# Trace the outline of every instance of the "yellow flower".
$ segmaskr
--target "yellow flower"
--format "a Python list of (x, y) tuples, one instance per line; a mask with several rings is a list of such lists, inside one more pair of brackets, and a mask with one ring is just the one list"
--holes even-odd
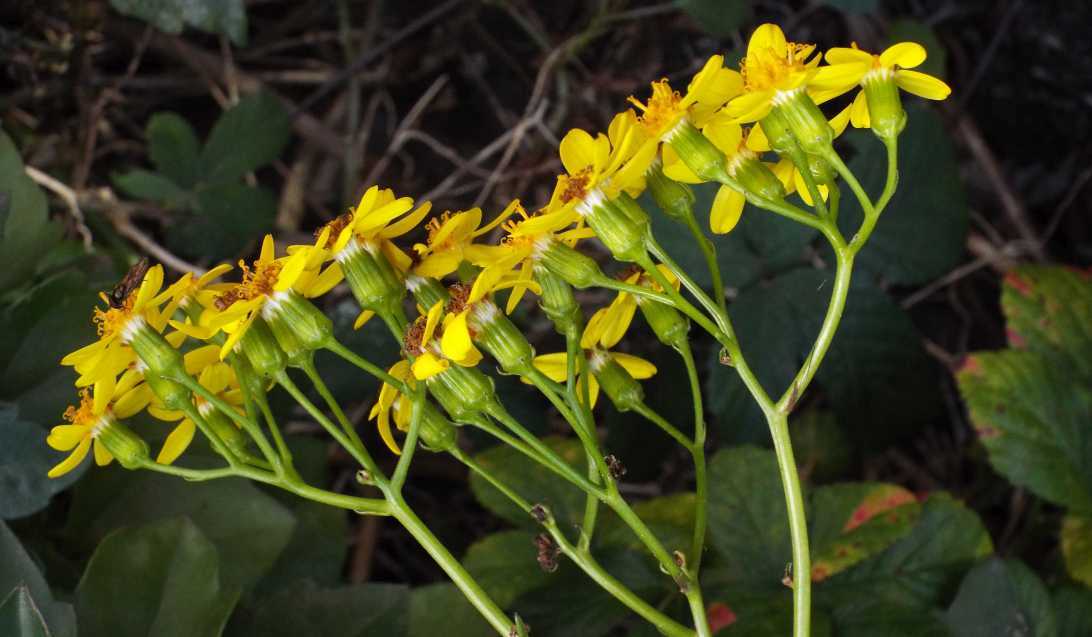
[(474, 366), (483, 358), (473, 341), (476, 336), (489, 329), (498, 321), (508, 322), (507, 317), (499, 316), (500, 310), (489, 297), (492, 292), (508, 288), (538, 289), (537, 284), (521, 279), (519, 274), (513, 274), (509, 265), (503, 262), (481, 270), (471, 286), (460, 284), (451, 287), (451, 296), (443, 322), (441, 349), (445, 357), (464, 366)]
[(95, 461), (98, 466), (104, 466), (113, 462), (114, 456), (106, 447), (100, 437), (116, 424), (116, 418), (127, 418), (139, 412), (147, 403), (147, 393), (132, 391), (132, 385), (138, 377), (135, 373), (124, 377), (122, 382), (110, 389), (110, 394), (103, 396), (93, 396), (87, 388), (81, 389), (79, 406), (69, 406), (62, 416), (68, 424), (57, 425), (51, 429), (46, 443), (57, 451), (71, 451), (69, 456), (50, 470), (47, 475), (51, 478), (57, 478), (77, 468), (93, 447)]
[(633, 112), (628, 110), (615, 116), (609, 126), (607, 136), (600, 133), (595, 136), (581, 129), (571, 129), (560, 142), (559, 154), (567, 174), (559, 176), (547, 210), (554, 210), (563, 205), (580, 204), (596, 191), (609, 200), (623, 192), (636, 196), (644, 187), (644, 174), (655, 157), (657, 149), (656, 144), (646, 144), (647, 137)]
[(318, 267), (322, 260), (322, 253), (312, 250), (299, 250), (290, 256), (279, 259), (275, 258), (275, 245), (272, 235), (265, 235), (259, 257), (250, 267), (240, 260), (239, 265), (243, 272), (242, 280), (216, 296), (208, 319), (202, 319), (203, 326), (185, 326), (179, 323), (172, 324), (178, 329), (183, 330), (198, 338), (207, 338), (219, 328), (229, 335), (221, 347), (221, 358), (226, 357), (256, 318), (260, 316), (264, 309), (275, 306), (279, 295), (294, 291), (306, 297), (313, 297), (323, 293), (336, 284), (336, 277), (318, 273)]
[(401, 236), (414, 229), (431, 209), (431, 202), (425, 202), (414, 209), (414, 201), (408, 197), (396, 198), (392, 190), (372, 186), (365, 192), (356, 208), (326, 225), (320, 231), (316, 246), (325, 249), (336, 259), (344, 259), (345, 253), (357, 249), (364, 249), (374, 252), (382, 252), (393, 266), (404, 273), (412, 266), (412, 258), (392, 243), (390, 239)]
[(631, 95), (628, 101), (642, 111), (638, 121), (649, 139), (658, 142), (664, 139), (684, 118), (700, 128), (710, 115), (730, 99), (739, 94), (743, 85), (741, 73), (723, 67), (723, 55), (714, 55), (709, 58), (703, 67), (693, 78), (689, 84), (685, 96), (673, 90), (666, 79), (653, 82), (651, 95), (644, 104)]
[[(199, 383), (211, 393), (231, 405), (238, 407), (243, 404), (243, 396), (234, 372), (230, 366), (220, 361), (218, 353), (219, 349), (216, 345), (208, 345), (188, 351), (184, 357), (186, 372), (192, 375), (197, 375)], [(191, 444), (195, 433), (196, 423), (182, 412), (165, 408), (154, 400), (148, 409), (150, 415), (167, 422), (178, 422), (168, 435), (156, 459), (159, 464), (172, 464)], [(200, 396), (194, 395), (197, 410), (203, 416), (208, 416), (216, 407)]]
[(220, 277), (232, 269), (231, 264), (219, 264), (197, 278), (190, 272), (185, 273), (165, 290), (164, 294), (169, 300), (163, 312), (166, 317), (171, 318), (177, 308), (185, 308), (191, 301), (195, 301), (206, 308), (214, 303), (216, 297), (233, 286), (229, 283), (213, 283)]
[[(384, 382), (381, 388), (377, 401), (373, 406), (369, 414), (369, 419), (377, 421), (377, 429), (383, 441), (393, 453), (400, 455), (401, 451), (393, 435), (391, 427), (391, 414), (393, 410), (394, 421), (399, 430), (408, 431), (413, 409), (413, 402), (411, 398), (403, 394), (399, 389)], [(403, 359), (395, 363), (388, 371), (391, 376), (406, 383), (410, 388), (415, 387), (414, 374), (411, 370), (411, 365), (407, 360)]]
[(441, 278), (455, 271), (464, 260), (474, 261), (473, 256), (478, 247), (472, 242), (477, 238), (491, 231), (510, 217), (519, 208), (519, 200), (514, 200), (498, 215), (486, 225), (480, 227), (483, 212), (478, 208), (453, 213), (445, 212), (441, 217), (431, 219), (425, 226), (427, 234), (426, 242), (413, 245), (420, 261), (412, 268), (414, 274), (424, 277)]
[[(745, 57), (741, 64), (743, 83), (743, 92), (728, 103), (724, 112), (730, 117), (741, 123), (753, 122), (762, 119), (782, 96), (805, 87), (816, 73), (821, 56), (811, 57), (815, 50), (815, 45), (789, 42), (779, 26), (767, 23), (759, 26), (750, 37)], [(817, 103), (834, 95), (812, 96)]]
[(433, 305), (424, 316), (418, 318), (408, 331), (404, 343), (409, 354), (415, 357), (411, 367), (414, 377), (421, 381), (447, 370), (451, 362), (466, 367), (476, 366), (483, 356), (473, 347), (460, 358), (449, 358), (444, 352), (437, 334), (445, 304), (441, 301)]
[(129, 343), (136, 331), (147, 325), (161, 333), (168, 318), (158, 310), (166, 298), (160, 291), (163, 281), (163, 266), (157, 265), (148, 269), (139, 283), (119, 300), (100, 294), (107, 307), (103, 310), (95, 307), (92, 318), (98, 329), (98, 340), (67, 355), (62, 359), (61, 364), (74, 367), (79, 376), (76, 382), (77, 387), (95, 386), (94, 394), (99, 414), (105, 409), (106, 403), (113, 395), (118, 376), (126, 369), (137, 363), (137, 356)]

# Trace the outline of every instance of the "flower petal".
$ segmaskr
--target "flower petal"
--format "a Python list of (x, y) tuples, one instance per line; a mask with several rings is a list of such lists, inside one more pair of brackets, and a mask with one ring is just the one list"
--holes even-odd
[(916, 67), (925, 61), (927, 54), (926, 49), (920, 44), (913, 42), (900, 42), (889, 47), (880, 54), (880, 64), (886, 67), (893, 67), (897, 65), (901, 68), (907, 69)]
[(90, 428), (85, 425), (59, 425), (52, 428), (46, 440), (47, 444), (52, 448), (59, 451), (68, 451), (76, 447), (81, 441), (89, 436)]
[(850, 113), (850, 120), (854, 128), (870, 128), (870, 117), (865, 94), (861, 90), (849, 107)]
[(449, 363), (447, 360), (440, 358), (430, 352), (426, 352), (415, 359), (411, 367), (414, 377), (419, 380), (425, 380), (448, 369)]
[(770, 23), (764, 23), (755, 29), (749, 40), (747, 50), (747, 57), (751, 57), (761, 53), (768, 49), (772, 50), (775, 55), (784, 58), (787, 52), (787, 40), (782, 30), (778, 25)]
[(549, 378), (557, 382), (564, 382), (567, 377), (567, 354), (563, 352), (554, 353), (539, 355), (533, 359), (533, 366)]
[(171, 432), (167, 437), (155, 461), (161, 464), (172, 464), (188, 447), (191, 443), (193, 439), (195, 431), (195, 423), (187, 417), (181, 421)]
[(871, 64), (872, 60), (872, 54), (855, 47), (854, 48), (844, 47), (835, 47), (828, 50), (824, 56), (828, 64), (832, 65), (836, 65), (860, 63)]
[(49, 470), (47, 476), (50, 478), (56, 478), (68, 473), (78, 467), (87, 455), (92, 443), (89, 437), (83, 439), (69, 456), (63, 461)]
[(458, 361), (465, 359), (475, 349), (472, 341), (468, 323), (469, 311), (465, 310), (454, 315), (450, 321), (446, 322), (441, 340), (441, 349), (448, 358)]
[(629, 373), (634, 378), (639, 380), (649, 378), (657, 373), (657, 368), (651, 362), (636, 356), (618, 352), (610, 352), (610, 356)]
[(595, 138), (584, 129), (574, 128), (567, 133), (562, 139), (559, 146), (559, 152), (562, 163), (567, 173), (574, 176), (586, 168), (595, 164), (597, 151)]
[(101, 467), (109, 465), (115, 458), (101, 441), (96, 439), (93, 444), (94, 458), (96, 465)]
[(951, 89), (946, 83), (928, 74), (909, 70), (898, 70), (895, 75), (896, 84), (901, 88), (912, 94), (931, 100), (943, 100), (950, 95)]
[(740, 219), (746, 200), (744, 195), (727, 186), (721, 186), (716, 195), (710, 213), (710, 227), (713, 233), (720, 234), (725, 234), (731, 231), (737, 224)]
[(768, 90), (745, 93), (731, 100), (725, 107), (723, 111), (726, 115), (741, 123), (745, 123), (759, 120), (767, 114), (771, 108), (772, 104), (773, 91)]

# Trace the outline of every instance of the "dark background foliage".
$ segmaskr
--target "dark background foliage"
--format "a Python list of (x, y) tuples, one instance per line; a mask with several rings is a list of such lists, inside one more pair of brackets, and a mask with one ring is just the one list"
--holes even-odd
[[(59, 459), (42, 440), (73, 396), (71, 372), (56, 365), (62, 355), (93, 337), (89, 308), (139, 254), (149, 254), (174, 271), (250, 256), (263, 232), (298, 243), (376, 182), (453, 211), (480, 204), (490, 216), (516, 195), (532, 205), (545, 202), (557, 171), (556, 141), (572, 126), (601, 131), (626, 99), (660, 76), (683, 82), (713, 52), (737, 61), (753, 26), (776, 21), (797, 41), (873, 49), (908, 38), (928, 46), (926, 69), (955, 89), (943, 105), (909, 102), (910, 123), (900, 142), (901, 188), (860, 260), (844, 324), (816, 381), (793, 416), (793, 438), (809, 490), (814, 553), (834, 574), (817, 588), (817, 635), (1092, 635), (1092, 478), (1088, 264), (1092, 254), (1087, 198), (1092, 190), (1092, 54), (1090, 5), (1069, 1), (817, 0), (807, 2), (680, 0), (674, 2), (478, 0), (418, 1), (157, 0), (11, 1), (0, 10), (0, 416), (0, 634), (37, 635), (39, 612), (53, 635), (129, 635), (482, 635), (485, 629), (423, 552), (389, 520), (352, 516), (243, 483), (192, 484), (110, 468), (49, 482), (43, 473)], [(781, 581), (788, 553), (779, 485), (760, 416), (710, 343), (699, 338), (714, 449), (708, 598), (727, 635), (784, 635), (790, 601)], [(547, 576), (536, 567), (529, 523), (446, 457), (422, 454), (416, 460), (407, 497), (500, 603), (524, 615), (538, 634), (649, 634), (571, 567)], [(830, 260), (815, 234), (749, 208), (736, 231), (716, 241), (744, 353), (769, 386), (785, 386), (817, 331), (829, 290)], [(599, 415), (606, 447), (628, 467), (625, 490), (669, 544), (685, 544), (691, 471), (686, 455), (640, 420), (606, 407)], [(354, 465), (283, 399), (279, 405), (304, 472), (316, 483), (350, 491)], [(607, 518), (596, 545), (605, 565), (642, 595), (676, 611), (677, 600), (619, 524)], [(637, 324), (621, 347), (653, 359), (661, 372), (645, 386), (652, 406), (688, 426), (689, 400), (680, 399), (681, 364)], [(482, 440), (468, 436), (462, 441), (531, 495), (578, 517), (576, 497)], [(377, 450), (382, 444), (363, 420), (378, 388), (345, 365), (321, 359), (325, 376)], [(325, 302), (347, 344), (383, 364), (397, 351), (375, 330), (351, 331), (357, 308), (346, 291), (336, 289)], [(883, 178), (883, 150), (868, 132), (849, 131), (838, 144), (867, 188), (877, 190)], [(563, 431), (532, 392), (511, 379), (497, 378), (503, 397), (527, 426), (545, 435)], [(843, 532), (842, 521), (875, 494), (914, 494), (894, 519)], [(657, 217), (656, 236), (706, 286), (709, 279), (683, 228)], [(562, 348), (537, 307), (526, 302), (516, 315), (540, 353)], [(147, 421), (140, 431), (162, 439), (163, 424)], [(610, 298), (591, 291), (580, 299), (592, 308)], [(861, 551), (848, 561), (834, 558), (845, 545)], [(712, 193), (698, 189), (698, 211), (707, 209)], [(848, 201), (841, 214), (849, 225), (859, 214)]]

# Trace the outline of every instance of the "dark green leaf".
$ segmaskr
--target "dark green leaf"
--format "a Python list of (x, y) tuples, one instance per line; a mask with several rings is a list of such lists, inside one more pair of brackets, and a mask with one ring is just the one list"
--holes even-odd
[(775, 457), (772, 452), (752, 447), (738, 447), (721, 450), (713, 457), (709, 466), (709, 482), (710, 486), (708, 535), (711, 544), (718, 552), (723, 571), (730, 574), (726, 584), (750, 586), (754, 589), (777, 590), (791, 560), (791, 549), (785, 503)]
[(179, 516), (188, 516), (219, 551), (222, 579), (226, 588), (248, 588), (267, 572), (289, 541), (296, 523), (291, 513), (283, 506), (247, 481), (235, 479), (196, 483), (158, 474), (113, 469), (90, 472), (77, 488), (68, 524), (81, 536), (92, 539), (101, 538), (114, 529)]
[(676, 0), (676, 4), (687, 13), (706, 31), (715, 36), (726, 37), (733, 35), (748, 21), (751, 15), (751, 9), (749, 0)]
[(7, 213), (2, 217), (3, 225), (0, 229), (0, 291), (19, 286), (36, 268), (42, 254), (47, 253), (60, 239), (61, 227), (49, 220), (46, 195), (25, 172), (25, 168), (18, 150), (7, 134), (0, 131), (0, 196), (5, 198)]
[(505, 531), (488, 536), (470, 546), (463, 560), (464, 566), (499, 606), (507, 607), (521, 595), (549, 583), (550, 575), (539, 567), (536, 558), (537, 552), (534, 541), (536, 534), (531, 531)]
[(115, 173), (112, 177), (112, 181), (117, 188), (129, 196), (135, 198), (155, 201), (171, 206), (180, 204), (187, 195), (183, 189), (169, 178), (159, 173), (140, 169), (136, 169), (125, 173)]
[[(901, 606), (871, 599), (867, 594), (840, 606), (833, 611), (834, 634), (840, 637), (873, 637), (881, 635), (885, 637), (943, 637), (950, 634), (941, 614), (937, 610), (910, 606)], [(963, 637), (960, 633), (951, 637)]]
[[(856, 442), (868, 448), (879, 448), (934, 417), (939, 411), (939, 397), (931, 364), (907, 315), (879, 290), (863, 284), (852, 286), (840, 327), (815, 382), (828, 392), (840, 425), (847, 426)], [(788, 387), (816, 337), (829, 299), (831, 272), (799, 268), (777, 278), (767, 287), (753, 287), (744, 291), (729, 308), (745, 357), (768, 392), (776, 394)], [(734, 371), (713, 357), (707, 385), (708, 406), (727, 438), (765, 444), (769, 438), (763, 416)]]
[(1057, 631), (1052, 603), (1048, 592), (1037, 576), (1019, 561), (994, 558), (980, 564), (968, 573), (947, 613), (946, 621), (953, 634), (962, 637), (990, 637), (1006, 635), (1033, 637), (1055, 637)]
[(815, 594), (836, 605), (850, 603), (863, 596), (898, 606), (930, 607), (953, 594), (963, 573), (977, 561), (992, 551), (990, 538), (977, 515), (944, 493), (933, 494), (924, 504), (920, 519), (910, 533), (880, 554), (826, 580), (817, 586)]
[(76, 603), (81, 637), (143, 637), (149, 635), (168, 637), (215, 637), (219, 635), (238, 597), (238, 592), (222, 587), (216, 548), (189, 519), (184, 517), (165, 520), (135, 528), (119, 530), (105, 538), (92, 557), (76, 593)]
[(795, 456), (804, 479), (811, 483), (820, 483), (845, 475), (851, 466), (853, 450), (845, 432), (838, 424), (834, 414), (826, 410), (816, 409), (807, 409), (793, 416), (790, 426), (790, 433)]
[(17, 538), (4, 523), (0, 521), (0, 590), (11, 591), (21, 586), (25, 586), (44, 619), (52, 637), (76, 637), (76, 619), (74, 611), (70, 604), (55, 601), (49, 586), (31, 557), (24, 549)]
[[(560, 528), (569, 529), (581, 523), (585, 498), (582, 491), (508, 446), (499, 446), (487, 450), (477, 455), (476, 460), (494, 476), (528, 501), (545, 505), (551, 509)], [(471, 473), (470, 486), (478, 501), (496, 515), (522, 527), (538, 527), (537, 522), (476, 474)], [(582, 448), (576, 440), (557, 438), (546, 438), (544, 442), (582, 474), (586, 471), (582, 466), (585, 456)]]
[(218, 186), (203, 190), (198, 195), (197, 210), (203, 216), (213, 221), (225, 244), (230, 243), (236, 252), (249, 241), (270, 231), (276, 211), (276, 199), (268, 190), (261, 188), (254, 188), (241, 183)]
[(1061, 546), (1067, 570), (1070, 576), (1088, 586), (1092, 586), (1092, 516), (1069, 514), (1063, 520), (1061, 536)]
[(1062, 267), (1024, 266), (1007, 273), (1002, 289), (1001, 302), (1006, 321), (1008, 339), (1011, 347), (1038, 353), (1076, 377), (1077, 382), (1092, 379), (1092, 279), (1085, 273)]
[(260, 92), (246, 97), (222, 115), (215, 124), (201, 155), (205, 181), (212, 183), (232, 182), (277, 158), (288, 140), (291, 128), (288, 115), (281, 103), (269, 93)]
[(175, 34), (181, 33), (184, 26), (191, 26), (206, 32), (226, 35), (238, 46), (246, 45), (247, 35), (247, 20), (244, 0), (111, 0), (111, 6), (122, 14), (143, 20), (165, 32)]
[(201, 174), (200, 153), (200, 143), (189, 123), (178, 114), (171, 112), (161, 112), (153, 115), (146, 126), (146, 137), (148, 141), (150, 158), (159, 172), (184, 189), (191, 189), (197, 182)]
[(18, 586), (0, 604), (0, 634), (12, 637), (50, 637), (44, 618), (31, 597), (28, 588), (24, 586)]
[(405, 586), (386, 584), (369, 584), (328, 589), (319, 588), (314, 583), (303, 581), (263, 600), (250, 611), (245, 626), (233, 631), (234, 635), (247, 635), (256, 637), (381, 637), (406, 634), (408, 628), (409, 592)]
[(24, 517), (44, 508), (54, 494), (66, 488), (79, 474), (75, 473), (60, 479), (47, 478), (46, 472), (66, 456), (51, 449), (45, 442), (47, 431), (38, 425), (15, 419), (15, 408), (0, 411), (0, 492), (3, 496), (0, 500), (0, 518), (9, 519)]
[[(875, 231), (857, 259), (858, 265), (895, 283), (908, 285), (921, 284), (942, 275), (959, 263), (963, 255), (968, 223), (968, 209), (950, 136), (933, 109), (908, 105), (908, 125), (899, 138), (899, 188), (880, 219)], [(866, 190), (875, 198), (882, 189), (887, 172), (886, 152), (883, 145), (869, 131), (852, 131), (845, 136), (857, 154), (848, 164)], [(851, 233), (860, 222), (861, 214), (855, 199), (847, 193), (844, 197), (839, 219), (844, 232)]]
[(410, 598), (409, 627), (408, 637), (476, 637), (490, 635), (495, 632), (453, 584), (442, 583), (413, 588)]
[(1056, 590), (1053, 595), (1053, 600), (1058, 633), (1058, 637), (1086, 637), (1092, 634), (1092, 589), (1066, 586)]
[[(792, 634), (793, 624), (793, 611), (791, 591), (786, 590), (775, 592), (755, 593), (751, 591), (741, 590), (729, 595), (727, 606), (735, 618), (727, 627), (715, 634), (721, 637), (779, 637)], [(813, 608), (810, 634), (814, 637), (831, 637), (833, 633), (830, 616), (820, 608)]]

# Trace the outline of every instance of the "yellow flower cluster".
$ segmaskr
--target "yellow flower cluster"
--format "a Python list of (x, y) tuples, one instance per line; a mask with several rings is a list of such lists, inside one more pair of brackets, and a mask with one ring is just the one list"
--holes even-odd
[[(391, 450), (398, 451), (390, 423), (405, 429), (414, 404), (400, 391), (422, 381), (431, 388), (447, 375), (477, 366), (488, 352), (506, 372), (524, 376), (535, 370), (559, 380), (566, 376), (566, 354), (537, 355), (507, 317), (528, 291), (542, 295), (547, 314), (558, 303), (556, 282), (583, 289), (606, 279), (595, 262), (573, 249), (579, 241), (597, 237), (621, 261), (639, 261), (645, 253), (647, 218), (633, 199), (644, 191), (653, 174), (680, 182), (722, 181), (711, 212), (711, 231), (722, 234), (734, 228), (748, 197), (775, 199), (795, 190), (811, 204), (803, 178), (781, 151), (787, 129), (806, 151), (828, 142), (848, 124), (874, 128), (878, 135), (897, 135), (903, 122), (896, 87), (929, 99), (943, 99), (950, 91), (941, 80), (910, 70), (926, 58), (922, 46), (904, 41), (874, 56), (857, 48), (835, 48), (820, 56), (814, 45), (788, 42), (779, 27), (766, 23), (753, 32), (740, 71), (724, 67), (723, 56), (713, 55), (680, 94), (664, 79), (652, 83), (650, 96), (615, 116), (604, 134), (571, 129), (560, 142), (561, 173), (547, 205), (529, 214), (517, 199), (485, 224), (481, 209), (445, 213), (424, 223), (420, 239), (406, 252), (393, 241), (421, 227), (431, 208), (372, 185), (355, 208), (318, 229), (313, 243), (289, 246), (279, 256), (271, 236), (265, 236), (257, 261), (238, 263), (242, 275), (237, 283), (218, 282), (232, 267), (222, 264), (200, 277), (186, 275), (165, 290), (161, 266), (137, 270), (93, 312), (100, 339), (63, 358), (62, 364), (75, 367), (81, 398), (49, 436), (49, 445), (72, 454), (49, 473), (55, 477), (78, 467), (93, 446), (97, 464), (140, 461), (140, 447), (120, 421), (144, 409), (175, 425), (156, 461), (172, 463), (194, 439), (195, 419), (214, 410), (214, 405), (189, 392), (180, 403), (176, 374), (189, 374), (224, 405), (241, 410), (243, 368), (268, 379), (281, 366), (299, 363), (298, 355), (324, 347), (333, 338), (327, 321), (309, 302), (344, 281), (362, 306), (357, 328), (378, 314), (403, 342), (404, 357), (388, 372), (403, 385), (384, 385), (371, 414)], [(588, 320), (582, 341), (590, 402), (598, 396), (597, 372), (611, 364), (639, 380), (656, 373), (650, 362), (610, 350), (627, 331), (641, 300), (624, 292)], [(828, 123), (815, 106), (859, 87), (863, 90)], [(660, 290), (646, 275), (629, 274), (624, 283)], [(410, 323), (404, 315), (404, 299), (412, 294), (420, 317)], [(510, 288), (506, 307), (497, 307), (493, 294)], [(463, 281), (447, 288), (440, 281), (457, 273)], [(771, 148), (781, 157), (774, 164), (762, 161)], [(499, 233), (499, 243), (484, 242)]]

